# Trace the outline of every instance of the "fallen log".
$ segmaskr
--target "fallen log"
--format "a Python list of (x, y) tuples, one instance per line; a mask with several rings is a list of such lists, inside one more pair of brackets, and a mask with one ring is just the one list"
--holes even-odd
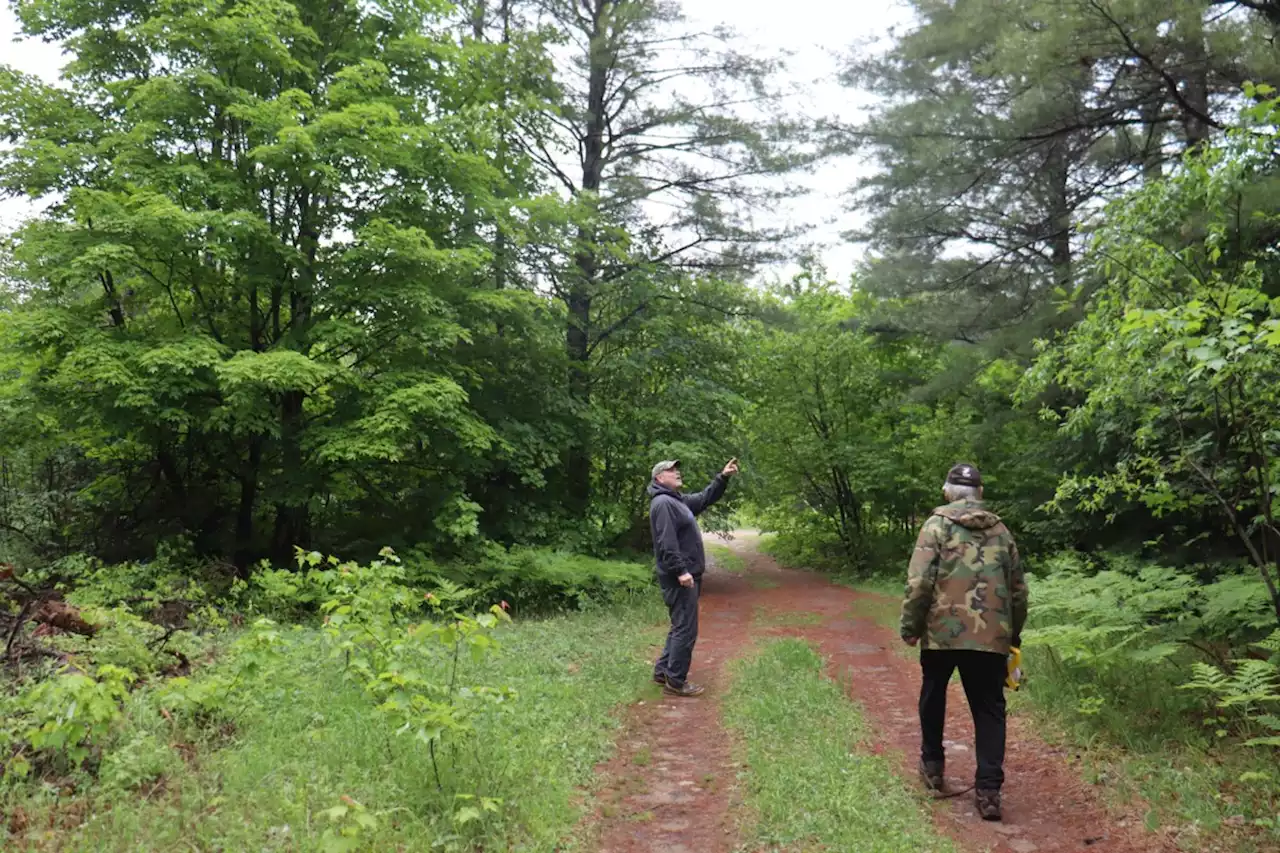
[(40, 604), (32, 614), (31, 618), (34, 622), (64, 631), (90, 637), (96, 634), (98, 627), (86, 621), (77, 608), (63, 601), (55, 600), (46, 600)]

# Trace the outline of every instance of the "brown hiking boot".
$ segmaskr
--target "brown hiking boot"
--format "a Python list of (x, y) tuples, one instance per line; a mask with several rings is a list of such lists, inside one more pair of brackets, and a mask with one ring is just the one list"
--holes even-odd
[(919, 774), (927, 789), (937, 792), (942, 792), (944, 785), (944, 766), (943, 762), (920, 760), (919, 767)]
[(663, 692), (667, 695), (681, 697), (694, 697), (702, 695), (705, 691), (705, 688), (690, 682), (678, 686), (674, 685), (668, 680), (664, 686)]
[(984, 821), (1000, 821), (1002, 817), (1001, 810), (1001, 793), (997, 790), (977, 790), (975, 796), (977, 811)]

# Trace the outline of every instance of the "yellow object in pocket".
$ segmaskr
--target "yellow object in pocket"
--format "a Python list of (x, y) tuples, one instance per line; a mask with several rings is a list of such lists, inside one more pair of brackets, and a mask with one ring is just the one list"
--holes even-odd
[(1007, 671), (1006, 686), (1015, 691), (1019, 689), (1022, 678), (1021, 659), (1020, 647), (1011, 647), (1007, 660)]

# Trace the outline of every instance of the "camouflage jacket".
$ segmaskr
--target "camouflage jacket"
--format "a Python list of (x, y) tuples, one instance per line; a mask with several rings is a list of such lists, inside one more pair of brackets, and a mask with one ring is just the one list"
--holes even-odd
[(905, 597), (902, 606), (900, 632), (903, 639), (922, 638), (921, 648), (951, 650), (978, 650), (1007, 654), (1014, 638), (1019, 637), (1026, 619), (1028, 592), (1013, 536), (998, 516), (984, 508), (981, 502), (958, 501), (936, 509), (921, 529), (909, 566)]

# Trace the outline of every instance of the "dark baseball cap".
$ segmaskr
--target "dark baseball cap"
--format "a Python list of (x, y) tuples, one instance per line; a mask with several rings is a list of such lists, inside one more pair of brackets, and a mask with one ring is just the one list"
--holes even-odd
[(946, 477), (946, 483), (956, 485), (975, 487), (982, 487), (982, 482), (980, 473), (977, 467), (969, 463), (958, 463), (951, 468)]

